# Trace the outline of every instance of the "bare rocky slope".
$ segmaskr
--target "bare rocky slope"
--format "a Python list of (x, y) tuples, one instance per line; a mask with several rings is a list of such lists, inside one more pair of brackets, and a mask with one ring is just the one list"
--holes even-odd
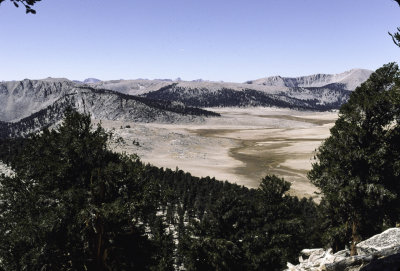
[(81, 112), (90, 113), (94, 119), (123, 120), (141, 122), (154, 122), (167, 123), (204, 121), (204, 117), (219, 115), (215, 113), (197, 108), (188, 107), (180, 103), (165, 101), (154, 100), (142, 97), (132, 96), (109, 90), (95, 89), (86, 85), (79, 85), (65, 79), (27, 80), (0, 83), (0, 137), (23, 135), (53, 124), (61, 119), (66, 108), (71, 107)]

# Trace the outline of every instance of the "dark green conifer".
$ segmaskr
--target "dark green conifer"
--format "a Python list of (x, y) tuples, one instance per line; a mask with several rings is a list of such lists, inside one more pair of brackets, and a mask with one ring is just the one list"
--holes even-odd
[(353, 92), (348, 102), (340, 108), (339, 117), (331, 131), (331, 135), (319, 148), (316, 155), (317, 160), (309, 174), (310, 179), (323, 193), (322, 207), (328, 220), (324, 222), (326, 226), (326, 240), (330, 239), (337, 246), (344, 246), (339, 241), (344, 236), (352, 240), (352, 253), (355, 254), (355, 244), (365, 238), (382, 230), (384, 226), (394, 225), (399, 215), (398, 209), (400, 194), (400, 124), (400, 98), (399, 70), (396, 64), (392, 63), (382, 67), (372, 74), (370, 78)]

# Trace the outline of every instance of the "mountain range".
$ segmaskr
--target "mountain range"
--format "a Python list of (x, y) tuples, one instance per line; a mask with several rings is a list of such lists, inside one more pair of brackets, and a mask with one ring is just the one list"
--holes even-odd
[(318, 74), (307, 76), (298, 77), (292, 78), (277, 76), (268, 77), (246, 82), (248, 84), (253, 84), (257, 85), (285, 87), (291, 88), (296, 87), (321, 87), (332, 84), (337, 84), (342, 86), (348, 90), (353, 90), (367, 79), (371, 75), (372, 71), (364, 69), (354, 69), (338, 74)]
[(214, 82), (201, 80), (189, 81), (174, 80), (176, 81), (139, 79), (137, 80), (120, 80), (102, 81), (88, 84), (94, 88), (107, 89), (111, 89), (129, 95), (139, 95), (147, 98), (174, 101), (178, 101), (188, 106), (203, 107), (217, 107), (238, 106), (242, 107), (251, 106), (272, 106), (308, 110), (329, 110), (339, 108), (348, 98), (350, 94), (355, 88), (368, 79), (372, 72), (364, 69), (355, 69), (339, 74), (318, 74), (293, 78), (275, 76), (239, 83)]
[(80, 112), (90, 113), (92, 117), (96, 119), (119, 120), (142, 122), (152, 122), (167, 123), (203, 121), (205, 117), (219, 115), (216, 113), (197, 108), (189, 107), (177, 102), (154, 100), (142, 97), (128, 95), (110, 90), (93, 88), (87, 85), (81, 85), (65, 79), (52, 79), (3, 82), (0, 84), (0, 137), (18, 136), (33, 132), (54, 124), (62, 119), (64, 111), (69, 107), (73, 108)]
[(192, 81), (172, 80), (145, 80), (147, 79), (101, 81), (94, 78), (90, 78), (83, 81), (73, 81), (63, 78), (49, 78), (41, 80), (31, 80), (0, 82), (0, 137), (23, 135), (54, 124), (61, 119), (66, 108), (71, 107), (81, 112), (91, 113), (92, 117), (97, 119), (120, 120), (142, 122), (176, 123), (181, 122), (202, 122), (205, 117), (218, 116), (218, 114), (201, 108), (214, 107), (232, 107), (271, 106), (304, 110), (329, 110), (339, 108), (348, 98), (351, 92), (369, 77), (372, 71), (359, 69), (355, 69), (339, 74), (319, 74), (294, 78), (289, 78), (278, 76), (268, 77), (241, 83), (230, 83), (199, 80)]

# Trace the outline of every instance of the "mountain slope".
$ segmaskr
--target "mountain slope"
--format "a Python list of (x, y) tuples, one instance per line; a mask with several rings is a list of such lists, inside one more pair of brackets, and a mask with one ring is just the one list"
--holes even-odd
[(333, 85), (320, 88), (291, 88), (285, 91), (277, 92), (271, 94), (249, 88), (239, 91), (227, 88), (211, 91), (205, 88), (182, 88), (177, 84), (174, 84), (164, 87), (157, 91), (150, 92), (142, 95), (148, 98), (172, 101), (178, 101), (188, 106), (201, 107), (227, 107), (238, 106), (242, 107), (251, 106), (271, 106), (307, 110), (325, 110), (336, 109), (348, 99), (350, 92), (339, 88)]
[(187, 107), (182, 104), (174, 102), (153, 100), (143, 97), (138, 97), (127, 95), (109, 90), (100, 89), (96, 89), (86, 86), (79, 86), (69, 81), (61, 80), (57, 81), (31, 80), (25, 80), (18, 82), (10, 82), (0, 83), (0, 126), (2, 129), (1, 136), (8, 136), (23, 135), (27, 133), (37, 131), (43, 127), (51, 125), (57, 122), (61, 119), (66, 108), (70, 107), (74, 108), (80, 112), (90, 113), (92, 117), (97, 119), (120, 120), (142, 122), (155, 122), (168, 123), (202, 121), (209, 116), (218, 116), (218, 114), (208, 111), (196, 108)]
[(21, 81), (4, 82), (0, 83), (0, 120), (8, 122), (15, 121), (25, 118), (34, 113), (52, 104), (60, 98), (68, 94), (74, 88), (74, 84), (66, 79), (52, 80), (30, 80), (26, 79)]

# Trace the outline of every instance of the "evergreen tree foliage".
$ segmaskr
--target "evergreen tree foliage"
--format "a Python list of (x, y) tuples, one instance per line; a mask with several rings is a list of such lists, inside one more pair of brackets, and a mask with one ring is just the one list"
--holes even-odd
[[(301, 201), (285, 194), (291, 188), (289, 183), (275, 176), (266, 176), (262, 181), (259, 189), (250, 197), (231, 190), (225, 191), (208, 211), (203, 220), (196, 224), (185, 241), (183, 253), (189, 254), (186, 258), (185, 266), (190, 270), (280, 270), (285, 266), (287, 261), (295, 258), (304, 245), (320, 245), (313, 242), (312, 232), (316, 225), (299, 210), (305, 210), (307, 205), (315, 207), (314, 202), (305, 200)], [(311, 208), (314, 215), (316, 209)]]
[(360, 241), (380, 231), (386, 226), (393, 225), (399, 219), (400, 179), (400, 93), (399, 70), (396, 64), (390, 63), (377, 70), (370, 78), (353, 92), (347, 104), (342, 106), (339, 113), (339, 117), (331, 131), (331, 135), (319, 148), (316, 155), (317, 160), (308, 176), (313, 183), (322, 190), (323, 198), (321, 207), (325, 230), (325, 240), (335, 247), (342, 247), (348, 240), (352, 239), (352, 253), (355, 254), (355, 244)]
[(389, 34), (392, 38), (392, 39), (396, 46), (397, 45), (399, 48), (400, 46), (400, 27), (398, 27), (397, 30), (399, 32), (392, 33), (394, 34), (390, 33)]
[(142, 175), (141, 165), (129, 158), (113, 153), (106, 148), (109, 135), (100, 126), (93, 130), (89, 117), (69, 110), (61, 127), (51, 131), (45, 129), (41, 134), (33, 136), (24, 147), (16, 160), (12, 161), (15, 177), (0, 177), (0, 233), (2, 241), (0, 245), (0, 266), (6, 270), (130, 270), (134, 268), (147, 268), (151, 263), (153, 245), (144, 234), (144, 224), (148, 215), (155, 212), (154, 198), (148, 187), (149, 179)]
[(12, 167), (16, 175), (0, 176), (0, 270), (176, 270), (182, 268), (189, 270), (282, 270), (287, 261), (294, 262), (300, 248), (320, 246), (316, 229), (316, 205), (312, 200), (300, 199), (287, 195), (290, 184), (275, 176), (267, 176), (263, 179), (259, 189), (250, 189), (230, 183), (218, 181), (213, 178), (197, 178), (178, 169), (174, 171), (143, 164), (135, 156), (129, 157), (107, 150), (107, 143), (111, 135), (99, 127), (92, 127), (90, 117), (68, 110), (62, 124), (54, 130), (46, 130), (27, 139), (8, 139), (0, 142), (0, 159)]
[[(393, 34), (389, 32), (389, 34), (392, 38), (394, 43), (399, 47), (400, 47), (400, 27), (398, 27), (397, 30), (398, 32), (393, 33)], [(393, 0), (399, 4), (400, 7), (400, 0)]]

